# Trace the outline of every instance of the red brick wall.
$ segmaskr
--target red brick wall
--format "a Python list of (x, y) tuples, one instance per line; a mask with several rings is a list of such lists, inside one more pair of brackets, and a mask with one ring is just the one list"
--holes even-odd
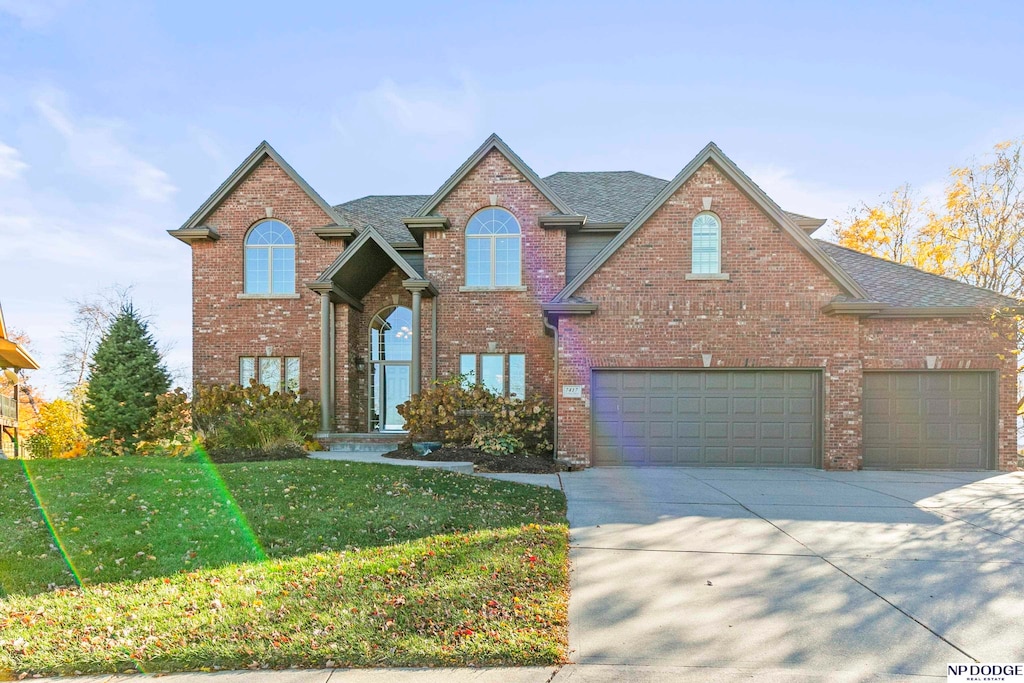
[[(458, 374), (460, 353), (487, 353), (489, 342), (497, 342), (497, 353), (526, 353), (527, 393), (551, 397), (553, 392), (553, 338), (544, 334), (542, 303), (551, 299), (565, 284), (565, 236), (563, 231), (542, 229), (537, 222), (538, 216), (556, 211), (555, 207), (497, 151), (492, 150), (440, 204), (436, 211), (450, 219), (451, 227), (447, 231), (426, 233), (424, 241), (425, 276), (438, 288), (438, 377)], [(473, 214), (491, 205), (491, 195), (496, 195), (495, 205), (509, 210), (518, 220), (522, 231), (523, 291), (459, 291), (465, 284), (465, 227)], [(429, 311), (424, 311), (424, 327), (429, 327)], [(429, 363), (424, 361), (424, 377), (429, 377)], [(430, 341), (425, 337), (424, 350), (428, 350)]]
[[(343, 245), (339, 240), (324, 241), (314, 235), (311, 229), (331, 222), (322, 209), (269, 157), (257, 167), (212, 214), (207, 222), (221, 237), (217, 242), (199, 242), (193, 245), (193, 374), (195, 382), (217, 384), (238, 383), (238, 356), (298, 356), (301, 360), (300, 386), (311, 397), (319, 399), (320, 349), (320, 297), (305, 286), (336, 258)], [(291, 298), (238, 298), (244, 290), (244, 237), (254, 223), (267, 218), (267, 207), (272, 209), (274, 217), (291, 227), (296, 239), (296, 296)], [(338, 306), (339, 320), (344, 320), (344, 306)], [(340, 344), (345, 342), (345, 335), (339, 335)]]

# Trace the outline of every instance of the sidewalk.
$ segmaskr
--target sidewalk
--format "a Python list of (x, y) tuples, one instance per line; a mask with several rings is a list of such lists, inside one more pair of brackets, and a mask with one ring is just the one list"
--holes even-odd
[(410, 668), (255, 671), (229, 671), (213, 673), (185, 673), (156, 676), (138, 675), (94, 676), (36, 679), (24, 679), (40, 683), (142, 683), (159, 677), (160, 683), (459, 683), (615, 683), (632, 681), (646, 683), (723, 683), (733, 681), (756, 681), (760, 683), (912, 683), (944, 682), (946, 677), (906, 676), (865, 672), (790, 670), (761, 668), (663, 667), (570, 664), (562, 667), (482, 668)]

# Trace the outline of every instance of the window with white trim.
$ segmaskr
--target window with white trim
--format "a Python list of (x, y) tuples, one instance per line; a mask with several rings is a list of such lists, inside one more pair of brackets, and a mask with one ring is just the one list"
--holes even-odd
[(460, 373), (465, 387), (480, 385), (497, 395), (512, 396), (521, 399), (525, 399), (525, 354), (460, 354)]
[(295, 242), (293, 233), (285, 224), (277, 220), (265, 220), (255, 225), (246, 236), (245, 244), (244, 293), (249, 294), (295, 294)]
[(691, 274), (717, 274), (721, 272), (721, 222), (714, 213), (705, 212), (697, 215), (692, 224), (692, 253)]
[(521, 231), (519, 223), (511, 213), (501, 207), (489, 207), (478, 212), (469, 220), (466, 230), (466, 286), (486, 288), (516, 287), (521, 285)]
[(298, 357), (243, 357), (239, 358), (239, 384), (243, 387), (248, 387), (253, 380), (268, 387), (271, 392), (287, 391), (291, 393), (298, 393), (299, 387), (300, 361)]

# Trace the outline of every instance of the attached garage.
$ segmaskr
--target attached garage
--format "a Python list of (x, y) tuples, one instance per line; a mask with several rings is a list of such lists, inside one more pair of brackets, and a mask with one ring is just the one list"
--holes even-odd
[(592, 436), (594, 465), (819, 467), (821, 447), (821, 373), (815, 370), (594, 370), (592, 376)]
[(930, 371), (926, 372), (864, 372), (863, 421), (864, 467), (878, 469), (931, 469), (982, 470), (995, 468), (996, 392), (996, 375), (991, 372), (959, 372)]

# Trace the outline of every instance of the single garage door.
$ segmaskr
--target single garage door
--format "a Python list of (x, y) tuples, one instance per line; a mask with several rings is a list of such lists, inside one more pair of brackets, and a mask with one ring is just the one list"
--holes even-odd
[(820, 373), (816, 371), (763, 370), (751, 371), (632, 370), (594, 370), (592, 377), (592, 418), (593, 462), (597, 465), (708, 466), (819, 466), (821, 422)]
[(995, 380), (993, 372), (864, 372), (864, 467), (880, 469), (964, 469), (981, 470), (994, 468), (995, 396)]

